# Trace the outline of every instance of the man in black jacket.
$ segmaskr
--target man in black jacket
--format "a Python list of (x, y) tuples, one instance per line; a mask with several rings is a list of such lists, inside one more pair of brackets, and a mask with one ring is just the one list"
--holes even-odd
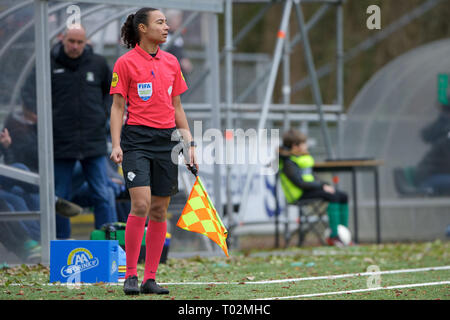
[[(85, 178), (89, 185), (94, 201), (94, 212), (96, 225), (116, 221), (116, 213), (109, 200), (106, 165), (107, 143), (107, 121), (111, 104), (109, 91), (112, 74), (105, 59), (101, 56), (94, 54), (92, 48), (86, 44), (86, 31), (81, 25), (75, 25), (65, 30), (62, 41), (56, 44), (51, 51), (51, 71), (54, 161), (55, 187), (56, 196), (69, 200), (71, 195), (72, 176), (76, 162), (80, 161)], [(71, 230), (70, 219), (56, 215), (56, 231), (58, 240), (70, 238)], [(30, 99), (35, 100), (35, 95), (30, 91), (35, 90), (35, 85), (26, 85), (25, 91), (28, 91), (24, 100)], [(34, 81), (34, 75), (30, 75), (30, 81)]]
[[(73, 25), (73, 27), (66, 30), (61, 44), (53, 47), (51, 61), (53, 126), (55, 185), (56, 195), (66, 199), (70, 198), (73, 171), (76, 162), (80, 161), (94, 200), (94, 212), (97, 225), (109, 222), (115, 221), (115, 213), (109, 201), (108, 185), (106, 168), (107, 140), (107, 129), (108, 109), (111, 104), (109, 96), (110, 83), (112, 75), (105, 59), (93, 53), (91, 49), (86, 44), (86, 32), (82, 26)], [(57, 238), (70, 238), (71, 229), (69, 219), (56, 216)]]

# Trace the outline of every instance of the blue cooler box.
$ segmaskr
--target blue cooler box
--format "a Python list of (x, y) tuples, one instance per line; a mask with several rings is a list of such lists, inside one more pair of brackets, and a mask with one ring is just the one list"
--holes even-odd
[(118, 282), (119, 244), (117, 240), (55, 240), (50, 242), (50, 282), (73, 283), (81, 282), (86, 283), (109, 282)]

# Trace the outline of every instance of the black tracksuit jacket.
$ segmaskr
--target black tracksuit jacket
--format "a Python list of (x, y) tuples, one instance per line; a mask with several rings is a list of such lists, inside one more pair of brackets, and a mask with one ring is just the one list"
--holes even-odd
[[(109, 111), (112, 102), (109, 93), (112, 74), (106, 60), (102, 56), (95, 54), (90, 46), (86, 45), (82, 55), (76, 59), (69, 58), (64, 52), (62, 43), (58, 43), (51, 49), (51, 74), (54, 157), (54, 159), (74, 159), (81, 160), (85, 158), (106, 155), (107, 151), (107, 140)], [(28, 109), (36, 108), (35, 84), (35, 75), (33, 71), (23, 91), (22, 98)]]

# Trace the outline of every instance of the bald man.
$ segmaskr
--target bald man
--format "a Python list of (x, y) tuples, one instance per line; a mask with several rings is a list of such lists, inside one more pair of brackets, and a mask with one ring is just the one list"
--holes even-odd
[(67, 28), (64, 32), (62, 41), (66, 55), (71, 59), (75, 59), (81, 56), (83, 52), (86, 45), (86, 32), (83, 26), (78, 24), (74, 24)]
[[(85, 179), (89, 187), (89, 196), (81, 206), (94, 207), (95, 221), (95, 228), (99, 229), (104, 223), (117, 221), (114, 202), (114, 198), (111, 194), (110, 181), (107, 175), (107, 121), (111, 104), (109, 92), (112, 74), (105, 58), (94, 53), (91, 46), (87, 44), (86, 31), (82, 25), (73, 25), (64, 31), (62, 39), (51, 49), (51, 72), (54, 157), (55, 192), (58, 197), (65, 199), (71, 199), (76, 190), (72, 190), (72, 176), (76, 163), (80, 162)], [(71, 237), (71, 224), (68, 218), (56, 215), (56, 231), (58, 239), (67, 239)], [(35, 88), (34, 83), (25, 87), (23, 99), (24, 104), (31, 104), (35, 108), (35, 95), (28, 90)], [(36, 76), (32, 75), (29, 80), (34, 81)]]

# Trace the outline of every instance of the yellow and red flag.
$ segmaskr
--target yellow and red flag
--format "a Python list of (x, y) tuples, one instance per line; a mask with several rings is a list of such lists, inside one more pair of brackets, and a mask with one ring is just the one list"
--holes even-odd
[(199, 176), (196, 176), (196, 180), (190, 194), (189, 198), (177, 223), (177, 226), (185, 230), (202, 234), (206, 236), (220, 246), (228, 258), (229, 256), (226, 241), (227, 235), (227, 231), (221, 220), (219, 215), (216, 210), (205, 189)]

